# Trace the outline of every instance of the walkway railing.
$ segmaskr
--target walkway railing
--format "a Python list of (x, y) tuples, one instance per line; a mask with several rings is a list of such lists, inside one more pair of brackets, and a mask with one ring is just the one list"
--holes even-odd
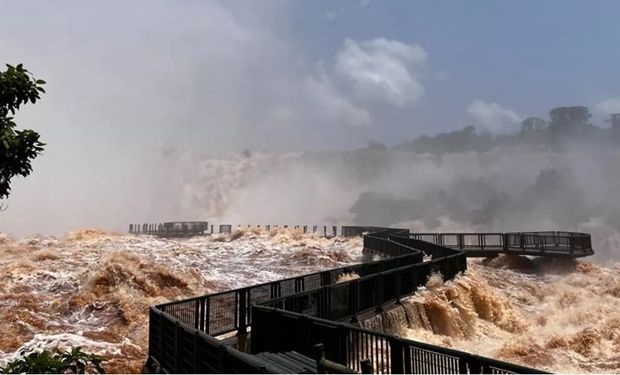
[(305, 292), (319, 289), (324, 286), (335, 283), (339, 276), (346, 273), (354, 273), (361, 276), (371, 275), (375, 273), (421, 263), (423, 257), (420, 251), (392, 258), (353, 265), (338, 268), (246, 287), (168, 303), (156, 306), (158, 309), (169, 314), (184, 323), (210, 335), (216, 336), (232, 332), (245, 333), (247, 328), (252, 324), (252, 319), (250, 307), (254, 304), (258, 304)]
[(439, 245), (466, 251), (469, 256), (488, 256), (494, 253), (553, 256), (564, 256), (577, 257), (593, 255), (591, 236), (585, 233), (557, 232), (525, 232), (503, 233), (411, 233), (409, 237)]
[[(554, 232), (508, 233), (420, 233), (410, 234), (408, 230), (371, 227), (343, 227), (341, 233), (346, 236), (372, 232), (364, 236), (364, 251), (383, 255), (384, 259), (276, 281), (155, 306), (150, 309), (149, 338), (149, 363), (158, 365), (165, 372), (197, 372), (222, 371), (269, 372), (277, 370), (261, 364), (257, 359), (223, 344), (214, 349), (214, 336), (235, 332), (243, 337), (251, 325), (252, 353), (278, 349), (295, 350), (307, 355), (312, 355), (310, 344), (301, 347), (297, 341), (302, 336), (311, 344), (324, 343), (326, 359), (358, 369), (359, 359), (372, 359), (376, 371), (386, 373), (406, 372), (481, 373), (537, 372), (531, 369), (436, 346), (393, 337), (332, 321), (347, 321), (359, 314), (396, 301), (424, 285), (432, 273), (440, 272), (446, 281), (467, 269), (466, 256), (494, 255), (498, 253), (527, 254), (534, 251), (536, 255), (577, 257), (592, 254), (590, 236), (582, 233)], [(355, 272), (359, 278), (338, 283), (339, 274)], [(279, 326), (274, 331), (264, 328), (286, 320), (293, 322), (291, 327)], [(278, 336), (273, 333), (285, 331), (286, 335)]]
[[(242, 229), (251, 228), (253, 225), (238, 225), (236, 228), (229, 224), (221, 224), (216, 229), (213, 224), (209, 227), (208, 222), (204, 221), (182, 221), (178, 222), (173, 222), (133, 224), (129, 224), (128, 233), (135, 234), (145, 234), (166, 237), (191, 236), (199, 236), (213, 234), (226, 234), (231, 233), (236, 229)], [(256, 228), (269, 230), (279, 228), (292, 228), (301, 230), (305, 233), (317, 233), (326, 237), (332, 237), (337, 235), (337, 226), (329, 225), (297, 225), (293, 226), (283, 225), (269, 225), (262, 226), (257, 224)]]
[(311, 317), (301, 314), (257, 305), (252, 308), (257, 321), (252, 328), (252, 352), (281, 352), (294, 350), (300, 353), (311, 353), (316, 343), (323, 343), (325, 358), (361, 372), (361, 362), (366, 359), (371, 359), (374, 373), (438, 374), (469, 374), (544, 373), (539, 370), (475, 355), (457, 350), (441, 347), (368, 330), (342, 323)]
[(192, 222), (173, 222), (155, 223), (133, 224), (129, 224), (129, 233), (136, 234), (147, 234), (173, 237), (174, 236), (189, 236), (202, 235), (207, 233), (209, 228), (208, 222), (204, 221), (196, 221)]

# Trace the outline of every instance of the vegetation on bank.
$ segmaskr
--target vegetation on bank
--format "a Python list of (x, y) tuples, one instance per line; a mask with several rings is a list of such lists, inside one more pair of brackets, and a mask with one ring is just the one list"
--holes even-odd
[(40, 352), (35, 352), (10, 362), (5, 366), (0, 368), (0, 373), (7, 374), (66, 374), (64, 373), (79, 374), (91, 373), (106, 374), (102, 366), (104, 359), (94, 354), (83, 352), (79, 346), (68, 351), (56, 351), (52, 352), (47, 350)]
[[(422, 135), (410, 141), (405, 141), (392, 148), (401, 151), (408, 151), (416, 153), (431, 153), (435, 154), (454, 153), (471, 151), (482, 152), (498, 147), (515, 146), (519, 145), (537, 149), (548, 149), (554, 151), (562, 151), (568, 141), (589, 141), (599, 146), (615, 148), (620, 147), (620, 113), (609, 114), (609, 118), (605, 120), (609, 127), (600, 127), (590, 123), (591, 114), (588, 108), (583, 106), (554, 107), (549, 113), (549, 119), (530, 117), (522, 121), (520, 129), (513, 133), (495, 134), (485, 130), (479, 130), (472, 126), (467, 126), (461, 129), (450, 132), (443, 132), (432, 136)], [(387, 146), (375, 141), (369, 141), (367, 148), (373, 150), (386, 150)]]

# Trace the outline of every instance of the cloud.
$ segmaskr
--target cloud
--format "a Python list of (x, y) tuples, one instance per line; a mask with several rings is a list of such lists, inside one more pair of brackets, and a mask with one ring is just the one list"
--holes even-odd
[[(47, 81), (47, 93), (40, 102), (26, 107), (18, 115), (18, 127), (38, 130), (47, 146), (42, 156), (35, 160), (33, 174), (26, 179), (16, 179), (8, 204), (11, 208), (0, 216), (2, 230), (21, 234), (25, 231), (38, 230), (55, 233), (73, 227), (93, 225), (116, 229), (137, 217), (147, 220), (167, 217), (171, 212), (165, 212), (143, 193), (152, 189), (152, 177), (159, 167), (151, 161), (166, 149), (217, 153), (244, 149), (282, 151), (350, 147), (367, 140), (363, 133), (349, 130), (371, 124), (371, 115), (352, 95), (334, 84), (331, 66), (325, 74), (317, 61), (307, 59), (291, 36), (280, 32), (286, 25), (286, 6), (269, 2), (254, 6), (239, 2), (188, 2), (180, 5), (162, 1), (135, 1), (127, 4), (100, 2), (94, 4), (76, 3), (20, 2), (11, 7), (12, 15), (0, 21), (0, 48), (5, 63), (22, 63), (38, 77)], [(32, 27), (16, 32), (25, 19), (32, 20)], [(326, 61), (334, 61), (334, 54), (323, 56)], [(116, 20), (111, 28), (108, 19)]]
[(345, 14), (345, 10), (343, 9), (338, 9), (336, 10), (330, 10), (326, 13), (325, 18), (331, 21), (344, 14)]
[(282, 100), (282, 105), (271, 111), (269, 121), (280, 128), (287, 128), (299, 123), (303, 123), (310, 119), (316, 124), (322, 124), (329, 127), (356, 127), (367, 126), (371, 124), (371, 117), (367, 110), (357, 106), (335, 87), (326, 76), (312, 76), (304, 77), (300, 85), (288, 88), (289, 100)]
[(350, 39), (346, 39), (341, 50), (337, 53), (334, 69), (338, 76), (352, 87), (354, 93), (360, 98), (398, 107), (405, 107), (413, 105), (424, 93), (424, 88), (420, 82), (418, 69), (426, 63), (427, 53), (422, 47), (384, 38), (379, 38), (360, 42)]
[(618, 113), (620, 113), (620, 97), (613, 97), (604, 100), (597, 104), (596, 109), (607, 114)]
[(335, 89), (331, 83), (327, 81), (308, 78), (305, 83), (305, 89), (308, 94), (312, 104), (321, 109), (321, 112), (317, 111), (315, 115), (320, 119), (326, 122), (336, 124), (341, 124), (353, 126), (361, 126), (370, 125), (371, 121), (370, 116), (367, 111), (352, 104), (347, 98), (343, 96)]
[(467, 109), (467, 113), (471, 115), (479, 124), (488, 130), (496, 132), (504, 132), (512, 129), (517, 124), (521, 123), (521, 116), (511, 109), (505, 108), (494, 102), (487, 102), (476, 98)]
[[(351, 8), (349, 7), (345, 7), (341, 6), (340, 8), (329, 9), (325, 14), (325, 18), (330, 21), (332, 21), (345, 15), (356, 9), (355, 7)], [(371, 0), (360, 0), (358, 4), (357, 3), (357, 8), (362, 9), (367, 7), (371, 4)], [(335, 4), (340, 4), (339, 2)]]

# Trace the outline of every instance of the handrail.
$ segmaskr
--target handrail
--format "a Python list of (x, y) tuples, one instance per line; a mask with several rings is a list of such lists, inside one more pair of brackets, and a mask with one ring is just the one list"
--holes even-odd
[[(249, 310), (253, 302), (263, 302), (258, 298), (253, 300), (253, 291), (268, 290), (267, 300), (270, 300), (305, 291), (314, 290), (332, 283), (340, 274), (354, 272), (361, 276), (365, 276), (370, 270), (374, 272), (383, 270), (394, 265), (401, 265), (415, 264), (422, 261), (422, 255), (418, 252), (380, 260), (345, 266), (333, 269), (244, 287), (166, 303), (155, 306), (155, 307), (173, 314), (179, 319), (209, 334), (219, 335), (235, 331), (244, 332), (251, 324), (251, 314)], [(208, 308), (216, 303), (223, 304), (230, 310), (228, 317), (232, 316), (223, 327), (209, 323), (211, 314)], [(228, 296), (230, 300), (223, 303), (216, 300), (223, 296)], [(281, 294), (284, 285), (288, 286), (290, 293)], [(179, 309), (174, 306), (189, 305)]]
[[(165, 371), (174, 371), (170, 364), (178, 364), (179, 358), (172, 361), (161, 354), (170, 350), (178, 356), (193, 355), (192, 361), (197, 361), (197, 350), (183, 349), (187, 343), (178, 340), (178, 333), (174, 335), (174, 343), (166, 349), (162, 336), (171, 334), (160, 321), (168, 320), (200, 334), (214, 340), (213, 336), (235, 331), (243, 335), (252, 324), (252, 350), (260, 350), (261, 336), (253, 314), (263, 308), (271, 308), (275, 314), (299, 314), (307, 320), (324, 319), (328, 321), (348, 319), (378, 306), (395, 301), (414, 292), (419, 286), (424, 285), (432, 272), (440, 272), (447, 280), (467, 269), (466, 256), (491, 256), (499, 253), (574, 257), (592, 255), (590, 235), (583, 233), (555, 232), (472, 233), (411, 233), (406, 229), (348, 226), (341, 229), (342, 236), (364, 235), (364, 251), (384, 255), (384, 259), (299, 276), (162, 304), (151, 308), (153, 320), (159, 319), (160, 328), (150, 322), (149, 349), (149, 361), (170, 367)], [(465, 353), (475, 359), (468, 372), (506, 372), (506, 363)], [(337, 275), (345, 272), (357, 272), (360, 278), (335, 283)], [(399, 372), (412, 368), (412, 361), (400, 365), (394, 361), (386, 371)], [(216, 367), (195, 362), (190, 369), (194, 372)], [(442, 353), (445, 348), (425, 344), (432, 353)], [(536, 370), (514, 365), (512, 370), (532, 372)], [(267, 371), (264, 369), (250, 366), (248, 372)], [(229, 355), (243, 362), (243, 356)], [(424, 255), (431, 256), (431, 260), (424, 261)], [(350, 364), (336, 357), (338, 363)], [(310, 333), (299, 332), (302, 336)]]
[[(287, 336), (294, 327), (300, 330), (305, 326), (314, 325), (331, 328), (324, 337), (334, 336), (331, 346), (325, 343), (324, 352), (326, 358), (340, 363), (344, 362), (353, 369), (360, 370), (359, 364), (365, 355), (369, 355), (368, 348), (350, 341), (351, 336), (370, 336), (375, 343), (381, 340), (390, 347), (381, 347), (383, 353), (377, 353), (380, 357), (375, 357), (374, 365), (378, 366), (400, 362), (396, 366), (400, 373), (412, 373), (406, 369), (411, 363), (407, 364), (406, 357), (402, 350), (408, 347), (427, 351), (459, 359), (456, 370), (468, 370), (464, 373), (490, 373), (489, 369), (493, 368), (501, 372), (530, 373), (546, 373), (546, 372), (523, 366), (480, 356), (454, 349), (442, 347), (418, 341), (378, 332), (347, 324), (264, 306), (254, 305), (253, 309), (255, 314), (260, 317), (256, 326), (253, 331), (259, 339), (253, 339), (252, 348), (253, 352), (294, 350), (303, 353), (311, 354), (316, 341), (321, 342), (321, 336), (313, 337), (299, 337), (288, 346), (281, 344), (286, 341), (282, 336)], [(382, 372), (387, 369), (375, 368), (375, 372)], [(275, 326), (288, 328), (285, 330), (279, 329)], [(394, 353), (399, 349), (401, 353)], [(436, 371), (424, 371), (430, 373)]]

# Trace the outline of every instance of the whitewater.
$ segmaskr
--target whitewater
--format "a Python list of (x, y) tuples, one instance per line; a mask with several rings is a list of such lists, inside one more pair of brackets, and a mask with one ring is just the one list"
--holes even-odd
[(37, 350), (78, 346), (106, 357), (105, 370), (116, 373), (135, 373), (140, 371), (146, 360), (148, 335), (148, 307), (163, 302), (251, 285), (363, 261), (361, 239), (325, 238), (303, 233), (299, 230), (279, 228), (266, 232), (254, 227), (232, 233), (186, 239), (165, 239), (152, 236), (135, 236), (90, 229), (72, 232), (62, 238), (38, 237), (15, 240), (4, 235), (0, 240), (0, 332), (0, 365), (25, 353)]
[(440, 275), (432, 275), (426, 286), (394, 308), (363, 322), (364, 327), (421, 341), (458, 349), (547, 371), (569, 373), (578, 372), (617, 373), (620, 369), (620, 264), (601, 266), (583, 261), (505, 256), (492, 259), (468, 259), (468, 271), (453, 280), (443, 282)]
[[(0, 364), (24, 353), (45, 348), (80, 346), (107, 358), (107, 372), (140, 372), (148, 351), (148, 307), (158, 303), (245, 286), (363, 261), (361, 238), (326, 238), (292, 229), (279, 228), (268, 231), (253, 227), (227, 234), (181, 239), (165, 239), (152, 236), (138, 236), (94, 230), (73, 231), (62, 237), (34, 237), (16, 240), (4, 235), (0, 241), (0, 328), (4, 334), (0, 339)], [(439, 274), (431, 277), (426, 286), (394, 308), (362, 323), (365, 327), (551, 371), (570, 372), (620, 372), (620, 265), (601, 266), (585, 261), (561, 261), (502, 256), (491, 260), (470, 259), (466, 273), (444, 284)]]
[(485, 152), (436, 155), (389, 151), (313, 152), (284, 154), (254, 153), (249, 157), (237, 154), (219, 156), (178, 153), (163, 156), (148, 176), (135, 176), (146, 185), (128, 181), (118, 201), (73, 205), (69, 215), (57, 200), (27, 208), (34, 200), (17, 195), (3, 217), (0, 244), (0, 366), (23, 353), (46, 348), (78, 346), (106, 357), (107, 372), (140, 372), (147, 355), (148, 307), (156, 304), (362, 262), (362, 238), (323, 238), (291, 229), (263, 230), (252, 228), (230, 234), (178, 239), (167, 239), (91, 229), (73, 231), (61, 236), (28, 235), (32, 229), (55, 234), (85, 225), (122, 230), (123, 222), (202, 219), (225, 223), (372, 225), (408, 228), (415, 232), (493, 232), (561, 229), (591, 233), (595, 255), (590, 259), (570, 262), (500, 257), (492, 260), (470, 259), (466, 273), (444, 284), (438, 274), (401, 306), (363, 323), (367, 327), (546, 370), (565, 372), (620, 372), (620, 267), (617, 262), (620, 242), (620, 182), (616, 175), (620, 152), (594, 151), (566, 154), (502, 149)]

